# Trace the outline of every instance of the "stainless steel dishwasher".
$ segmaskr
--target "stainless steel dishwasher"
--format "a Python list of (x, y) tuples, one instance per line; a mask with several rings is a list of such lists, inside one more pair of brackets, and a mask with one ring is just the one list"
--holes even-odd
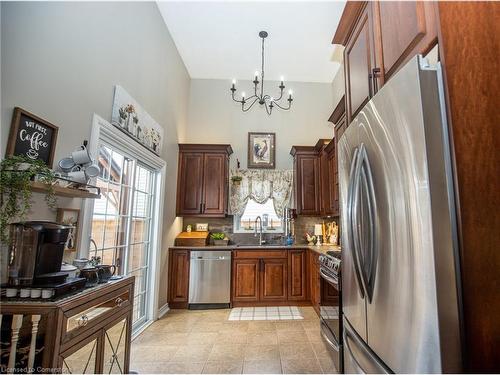
[(190, 256), (189, 296), (189, 309), (219, 308), (224, 308), (229, 307), (230, 303), (231, 267), (231, 251), (214, 250), (208, 251), (203, 250), (201, 251), (191, 251)]

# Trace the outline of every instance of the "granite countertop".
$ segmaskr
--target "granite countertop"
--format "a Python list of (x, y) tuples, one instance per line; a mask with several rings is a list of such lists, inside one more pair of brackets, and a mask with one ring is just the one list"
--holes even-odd
[(203, 246), (173, 246), (169, 248), (173, 249), (196, 250), (204, 250), (208, 251), (213, 250), (269, 250), (277, 250), (300, 249), (309, 249), (316, 252), (320, 254), (324, 254), (328, 251), (341, 251), (341, 247), (336, 245), (322, 245), (318, 246), (305, 244), (296, 244), (288, 246), (284, 245), (264, 245), (260, 246), (256, 245), (237, 245), (217, 246), (213, 245)]

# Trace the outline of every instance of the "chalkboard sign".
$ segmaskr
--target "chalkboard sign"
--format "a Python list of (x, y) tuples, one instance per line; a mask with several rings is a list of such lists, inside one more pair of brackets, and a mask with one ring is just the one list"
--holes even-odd
[(6, 152), (6, 156), (17, 155), (22, 155), (34, 160), (42, 160), (47, 166), (52, 167), (58, 131), (58, 127), (18, 107), (15, 107)]

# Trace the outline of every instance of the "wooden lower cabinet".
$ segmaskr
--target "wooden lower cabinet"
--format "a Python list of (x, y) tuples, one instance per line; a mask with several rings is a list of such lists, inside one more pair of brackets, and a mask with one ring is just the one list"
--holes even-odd
[(189, 290), (189, 271), (190, 251), (182, 249), (170, 249), (169, 258), (169, 285), (168, 298), (169, 306), (173, 308), (184, 308), (188, 306)]
[(307, 287), (307, 250), (301, 250), (289, 250), (288, 257), (288, 272), (289, 276), (288, 281), (288, 300), (305, 300), (308, 298)]
[(259, 288), (259, 277), (260, 259), (235, 259), (233, 262), (232, 278), (233, 282), (233, 292), (232, 301), (258, 301), (260, 297)]
[(255, 305), (265, 305), (293, 303), (303, 304), (308, 303), (307, 280), (307, 249), (291, 249), (289, 250), (238, 250), (233, 252), (232, 301), (234, 306)]
[(260, 260), (261, 266), (260, 278), (261, 280), (261, 287), (260, 300), (263, 301), (269, 300), (276, 301), (287, 301), (287, 259), (266, 259), (264, 258)]

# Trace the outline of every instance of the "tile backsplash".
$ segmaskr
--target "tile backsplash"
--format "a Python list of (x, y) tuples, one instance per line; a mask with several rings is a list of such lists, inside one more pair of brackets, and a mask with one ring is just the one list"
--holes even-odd
[[(225, 218), (184, 218), (184, 231), (187, 225), (192, 225), (194, 231), (196, 223), (209, 223), (209, 231), (214, 232), (224, 232), (230, 239), (230, 244), (236, 244), (253, 245), (258, 243), (258, 238), (252, 233), (233, 233), (233, 216), (229, 216)], [(305, 232), (314, 233), (314, 224), (322, 223), (323, 219), (319, 217), (306, 217), (300, 216), (295, 221), (296, 244), (306, 244)], [(283, 242), (282, 234), (264, 233), (263, 238), (267, 244), (282, 244)], [(330, 222), (332, 219), (328, 219)]]

